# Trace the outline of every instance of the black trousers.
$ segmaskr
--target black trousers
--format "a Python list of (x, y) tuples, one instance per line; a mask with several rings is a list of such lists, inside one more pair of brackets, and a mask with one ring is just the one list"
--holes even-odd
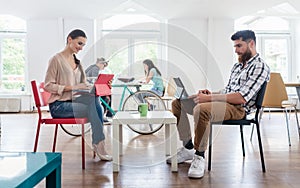
[[(101, 97), (111, 108), (111, 103), (112, 99), (110, 94), (109, 96), (101, 96)], [(113, 116), (110, 110), (108, 110), (106, 106), (103, 104), (102, 105), (104, 109), (104, 114), (106, 111), (106, 117), (112, 117)]]

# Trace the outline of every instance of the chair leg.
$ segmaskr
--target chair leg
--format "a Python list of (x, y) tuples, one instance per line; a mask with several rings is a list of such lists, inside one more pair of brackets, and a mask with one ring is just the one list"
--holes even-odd
[(259, 120), (263, 119), (262, 118), (263, 112), (264, 112), (264, 108), (262, 107), (260, 111)]
[(289, 146), (291, 146), (290, 135), (289, 124), (288, 120), (289, 122), (287, 114), (288, 113), (286, 108), (284, 109), (286, 120), (286, 124), (287, 128), (288, 138)]
[(240, 125), (240, 129), (241, 139), (242, 147), (243, 157), (245, 157), (245, 153), (244, 142), (243, 129), (243, 125)]
[(52, 152), (55, 152), (56, 145), (57, 135), (58, 128), (58, 124), (55, 125), (54, 138), (53, 145)]
[(211, 169), (211, 165), (212, 151), (212, 122), (210, 125), (209, 141), (209, 145), (208, 158), (208, 171), (212, 170)]
[(251, 133), (250, 138), (251, 143), (252, 141), (253, 133), (254, 129), (254, 125), (252, 125)]
[[(264, 110), (263, 106), (260, 111), (260, 118), (258, 120), (259, 124), (262, 118), (262, 115), (264, 111)], [(250, 141), (252, 142), (253, 133), (255, 125), (253, 124), (252, 123), (252, 128), (251, 132)]]
[(261, 139), (260, 130), (259, 124), (257, 122), (256, 126), (258, 141), (260, 154), (261, 160), (262, 171), (265, 172), (266, 172), (264, 158), (262, 143)]
[(39, 120), (37, 127), (36, 135), (35, 140), (34, 148), (34, 152), (38, 151), (37, 150), (38, 143), (40, 130), (41, 124), (41, 123)]
[(295, 110), (294, 108), (295, 112), (295, 114), (298, 128), (298, 133), (300, 139), (300, 130), (299, 121), (297, 113), (297, 110), (295, 106)]
[(85, 134), (84, 129), (85, 131), (84, 126), (86, 125), (83, 124), (81, 125), (82, 129), (81, 140), (82, 144), (81, 142), (82, 146), (82, 169), (85, 169)]

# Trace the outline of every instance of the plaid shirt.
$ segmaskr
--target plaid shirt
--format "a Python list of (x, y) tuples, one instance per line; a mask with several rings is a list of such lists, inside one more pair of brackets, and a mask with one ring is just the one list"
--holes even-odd
[(233, 67), (231, 71), (231, 73), (229, 81), (225, 89), (225, 92), (228, 93), (239, 92), (243, 97), (246, 101), (246, 103), (242, 105), (244, 106), (246, 112), (249, 113), (253, 110), (255, 109), (255, 102), (257, 94), (261, 86), (264, 82), (269, 80), (270, 72), (270, 70), (268, 66), (259, 55), (260, 54), (257, 54), (249, 60), (244, 68), (242, 63), (236, 63)]

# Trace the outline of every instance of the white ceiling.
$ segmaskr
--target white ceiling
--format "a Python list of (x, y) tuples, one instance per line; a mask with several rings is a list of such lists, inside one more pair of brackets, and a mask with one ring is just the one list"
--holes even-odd
[[(0, 0), (0, 14), (8, 14), (20, 17), (25, 19), (54, 18), (60, 17), (67, 18), (102, 18), (106, 16), (118, 13), (124, 13), (129, 8), (133, 8), (137, 10), (136, 13), (154, 14), (166, 19), (177, 18), (216, 17), (220, 17), (237, 18), (248, 15), (252, 15), (261, 10), (268, 9), (277, 5), (287, 2), (300, 12), (300, 0), (250, 0), (246, 1), (236, 0)], [(287, 13), (280, 14), (283, 16), (292, 16), (287, 12)], [(300, 17), (299, 12), (297, 15), (291, 15)], [(269, 14), (274, 14), (274, 12), (268, 13)]]

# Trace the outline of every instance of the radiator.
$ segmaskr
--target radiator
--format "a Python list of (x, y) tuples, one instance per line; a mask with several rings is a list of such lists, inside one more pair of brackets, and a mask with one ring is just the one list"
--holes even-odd
[(21, 98), (5, 97), (0, 97), (0, 112), (20, 112), (21, 106)]

